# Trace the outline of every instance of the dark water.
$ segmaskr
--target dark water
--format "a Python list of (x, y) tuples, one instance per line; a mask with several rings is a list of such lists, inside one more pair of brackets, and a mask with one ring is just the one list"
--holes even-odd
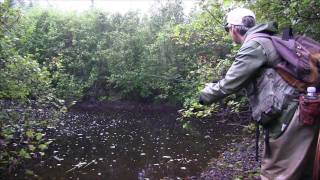
[(229, 126), (217, 123), (212, 120), (203, 121), (195, 120), (193, 122), (194, 129), (190, 131), (183, 129), (180, 123), (176, 120), (177, 116), (176, 111), (170, 112), (129, 112), (95, 113), (71, 113), (65, 116), (57, 128), (49, 129), (47, 135), (54, 140), (50, 148), (46, 152), (46, 158), (39, 163), (33, 165), (33, 169), (42, 179), (113, 179), (117, 180), (146, 179), (196, 179), (211, 158), (216, 157), (225, 147), (229, 143), (234, 139), (234, 135), (239, 131), (235, 126)]

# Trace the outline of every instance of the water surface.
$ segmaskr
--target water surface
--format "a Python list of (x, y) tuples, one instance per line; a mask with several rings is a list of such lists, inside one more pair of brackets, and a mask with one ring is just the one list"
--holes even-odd
[(47, 152), (46, 158), (33, 166), (34, 172), (44, 179), (109, 179), (120, 180), (143, 179), (197, 179), (203, 169), (211, 158), (217, 157), (227, 144), (233, 140), (235, 135), (239, 133), (239, 129), (234, 126), (228, 126), (223, 123), (218, 123), (213, 120), (199, 121), (201, 120), (193, 120), (193, 131), (188, 131), (183, 129), (179, 121), (176, 120), (177, 114), (175, 110), (162, 112), (152, 111), (120, 111), (99, 113), (95, 112), (78, 112), (68, 113), (59, 123), (58, 127), (53, 129), (49, 129), (47, 133), (48, 137), (54, 140)]

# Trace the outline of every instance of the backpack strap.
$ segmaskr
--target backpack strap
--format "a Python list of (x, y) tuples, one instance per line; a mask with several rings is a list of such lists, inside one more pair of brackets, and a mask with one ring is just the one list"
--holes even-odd
[(293, 38), (293, 29), (290, 27), (288, 27), (283, 30), (282, 39), (288, 41), (288, 40)]
[(270, 35), (265, 33), (253, 33), (255, 34), (251, 34), (246, 37), (245, 42), (252, 40), (256, 42), (262, 46), (264, 51), (266, 55), (268, 60), (268, 64), (269, 66), (274, 67), (274, 65), (278, 58), (279, 60), (280, 58), (280, 57), (272, 42), (272, 39)]
[(281, 68), (279, 67), (275, 67), (275, 69), (280, 76), (290, 85), (294, 87), (300, 92), (305, 92), (308, 86), (309, 86), (308, 84), (301, 81), (297, 79), (289, 73)]
[[(259, 144), (260, 132), (259, 125), (260, 125), (258, 121), (257, 120), (255, 124), (256, 126), (256, 134), (255, 145), (256, 161), (259, 162)], [(253, 121), (253, 118), (252, 119)]]

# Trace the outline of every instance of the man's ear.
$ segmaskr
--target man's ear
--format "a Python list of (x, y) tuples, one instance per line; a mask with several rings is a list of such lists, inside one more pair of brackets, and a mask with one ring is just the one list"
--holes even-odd
[(237, 30), (237, 29), (232, 27), (231, 29), (230, 29), (232, 34), (234, 35), (232, 36), (238, 36), (239, 34)]
[(241, 36), (241, 35), (236, 28), (231, 28), (231, 32), (233, 40), (236, 44), (241, 44), (243, 41), (243, 36)]

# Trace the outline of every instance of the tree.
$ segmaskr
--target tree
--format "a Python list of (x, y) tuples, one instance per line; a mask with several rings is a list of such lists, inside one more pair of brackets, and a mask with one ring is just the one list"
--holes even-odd
[(275, 0), (258, 0), (250, 5), (255, 11), (259, 19), (266, 21), (274, 20), (278, 22), (280, 29), (291, 26), (297, 34), (303, 34), (311, 37), (317, 39), (315, 40), (320, 40), (320, 1), (316, 0), (302, 0), (304, 1), (296, 0), (283, 0), (279, 1)]

